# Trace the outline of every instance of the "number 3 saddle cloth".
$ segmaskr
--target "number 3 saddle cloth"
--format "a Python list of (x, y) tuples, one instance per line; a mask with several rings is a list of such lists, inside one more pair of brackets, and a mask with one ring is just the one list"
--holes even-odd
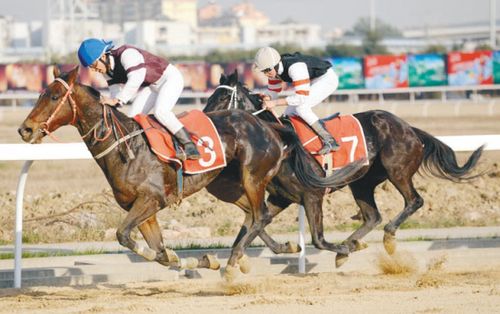
[(197, 160), (188, 160), (182, 161), (176, 157), (176, 150), (181, 149), (170, 133), (151, 115), (140, 114), (135, 116), (134, 120), (139, 123), (144, 130), (152, 151), (156, 154), (159, 159), (165, 162), (173, 162), (179, 167), (183, 167), (184, 173), (189, 174), (198, 174), (227, 166), (224, 150), (220, 137), (215, 127), (210, 119), (201, 110), (193, 110), (191, 111), (182, 113), (177, 116), (191, 135), (191, 137), (202, 157)]

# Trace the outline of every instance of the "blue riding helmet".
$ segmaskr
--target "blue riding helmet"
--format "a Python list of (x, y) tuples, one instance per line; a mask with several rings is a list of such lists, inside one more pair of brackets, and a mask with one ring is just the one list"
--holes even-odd
[(90, 38), (83, 41), (80, 46), (78, 50), (78, 57), (81, 63), (84, 67), (88, 67), (101, 57), (102, 54), (112, 49), (113, 45), (112, 41), (107, 41), (100, 39)]

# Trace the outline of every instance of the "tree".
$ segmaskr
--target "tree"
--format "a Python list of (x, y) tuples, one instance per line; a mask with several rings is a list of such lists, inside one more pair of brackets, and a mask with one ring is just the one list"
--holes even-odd
[(334, 57), (360, 57), (364, 55), (364, 51), (362, 47), (360, 46), (351, 45), (347, 44), (328, 44), (325, 49), (326, 55)]
[(449, 51), (447, 49), (445, 46), (438, 44), (433, 44), (435, 45), (430, 45), (423, 50), (422, 53), (430, 53), (445, 54)]

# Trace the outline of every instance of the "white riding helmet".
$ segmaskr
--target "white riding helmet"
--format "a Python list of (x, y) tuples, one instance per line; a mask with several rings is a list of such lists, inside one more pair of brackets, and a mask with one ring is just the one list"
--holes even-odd
[(259, 71), (262, 71), (267, 69), (271, 69), (279, 63), (281, 59), (281, 57), (278, 51), (271, 47), (264, 47), (260, 49), (259, 49), (256, 54), (254, 63), (256, 67)]

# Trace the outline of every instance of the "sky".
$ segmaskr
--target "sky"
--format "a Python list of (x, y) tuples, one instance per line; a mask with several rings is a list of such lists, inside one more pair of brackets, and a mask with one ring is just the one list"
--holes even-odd
[[(375, 4), (376, 17), (400, 29), (419, 27), (484, 22), (489, 22), (490, 6), (490, 0), (373, 0)], [(369, 16), (370, 0), (246, 0), (253, 3), (260, 10), (270, 17), (274, 24), (290, 18), (298, 22), (313, 23), (319, 24), (326, 30), (332, 30), (336, 28), (350, 29), (360, 17)], [(26, 20), (35, 19), (42, 20), (45, 11), (44, 6), (47, 0), (0, 0), (0, 15), (12, 15), (17, 19)], [(215, 0), (224, 7), (242, 2), (242, 0)], [(496, 15), (500, 19), (500, 4), (497, 0)], [(198, 5), (204, 5), (211, 0), (198, 0)]]

